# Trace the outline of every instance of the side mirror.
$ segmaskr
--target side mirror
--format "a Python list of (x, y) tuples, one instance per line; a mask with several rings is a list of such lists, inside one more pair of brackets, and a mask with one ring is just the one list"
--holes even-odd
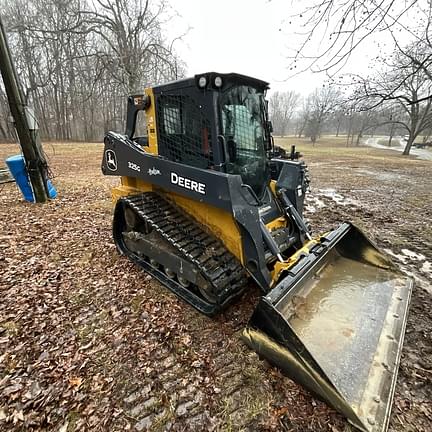
[(150, 106), (151, 100), (149, 96), (142, 94), (136, 95), (130, 95), (127, 100), (127, 109), (126, 128), (125, 135), (130, 139), (132, 139), (135, 133), (136, 122), (139, 111), (146, 110)]

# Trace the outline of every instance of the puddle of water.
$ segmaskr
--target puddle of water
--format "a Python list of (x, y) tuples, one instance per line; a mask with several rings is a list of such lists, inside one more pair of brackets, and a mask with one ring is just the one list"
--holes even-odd
[(383, 249), (386, 253), (398, 261), (399, 261), (405, 264), (407, 263), (408, 257), (403, 255), (394, 253), (391, 249), (386, 249), (388, 248), (384, 249)]
[(424, 261), (426, 258), (423, 254), (414, 252), (407, 249), (402, 249), (401, 252), (409, 258), (413, 260)]
[[(415, 285), (419, 282), (421, 287), (430, 294), (432, 295), (432, 285), (429, 283), (432, 278), (432, 266), (431, 262), (427, 261), (425, 256), (419, 253), (416, 253), (407, 249), (402, 249), (403, 254), (396, 254), (389, 249), (384, 249), (385, 252), (400, 263), (398, 267), (404, 273), (412, 278), (416, 281)], [(419, 262), (417, 267), (413, 262), (414, 261)], [(413, 266), (417, 269), (413, 272)]]
[(360, 206), (360, 203), (356, 200), (351, 198), (347, 198), (342, 195), (338, 193), (337, 193), (335, 189), (328, 188), (326, 189), (319, 189), (317, 195), (331, 200), (335, 202), (336, 204), (346, 206), (346, 205), (355, 206)]
[(343, 196), (337, 193), (335, 189), (329, 188), (325, 188), (327, 189), (319, 189), (320, 194), (329, 198), (331, 198), (337, 200), (343, 200)]
[(423, 262), (422, 266), (419, 270), (427, 275), (432, 276), (432, 265), (429, 261), (424, 261), (426, 262)]
[[(378, 141), (382, 139), (388, 139), (388, 137), (375, 137), (366, 139), (364, 143), (368, 146), (389, 150), (400, 151), (398, 152), (403, 152), (406, 143), (401, 138), (398, 140), (394, 139), (391, 147), (379, 144), (378, 145)], [(409, 154), (417, 156), (419, 159), (428, 160), (432, 160), (432, 152), (428, 149), (419, 149), (412, 147)]]
[(372, 171), (373, 170), (364, 169), (360, 168), (362, 169), (356, 169), (356, 172), (359, 173), (363, 174), (376, 180), (380, 180), (392, 182), (396, 180), (400, 180), (407, 177), (407, 176), (400, 173), (394, 172)]
[(309, 281), (309, 285), (305, 290), (306, 296), (297, 296), (294, 300), (294, 313), (290, 321), (291, 325), (306, 344), (323, 345), (332, 351), (343, 349), (340, 344), (355, 337), (355, 323), (357, 315), (361, 309), (364, 302), (370, 294), (368, 291), (381, 289), (381, 284), (389, 280), (389, 273), (364, 264), (340, 257), (333, 262), (328, 264), (321, 273)]
[(309, 212), (310, 213), (314, 213), (318, 210), (326, 207), (326, 205), (322, 200), (315, 196), (311, 195), (309, 195), (306, 202), (305, 203), (305, 210)]
[(357, 399), (366, 382), (391, 299), (396, 277), (390, 272), (336, 255), (334, 259), (325, 266), (306, 283), (302, 290), (279, 310), (286, 317), (295, 332), (326, 373), (343, 392), (345, 397), (352, 401)]
[(307, 200), (305, 204), (306, 209), (311, 213), (315, 213), (317, 210), (327, 207), (327, 205), (322, 198), (325, 198), (334, 202), (339, 205), (346, 206), (352, 206), (359, 207), (361, 206), (360, 202), (356, 200), (351, 198), (347, 198), (342, 195), (338, 193), (333, 189), (319, 189), (317, 192), (309, 194)]
[[(426, 290), (430, 294), (432, 294), (432, 287), (429, 282), (424, 280), (422, 276), (426, 276), (427, 279), (432, 277), (432, 266), (431, 262), (425, 260), (424, 255), (413, 252), (406, 249), (402, 250), (410, 253), (407, 254), (395, 254), (392, 250), (388, 249), (384, 249), (384, 252), (389, 255), (401, 264), (398, 267), (402, 272), (416, 280), (416, 282), (420, 280), (422, 288)], [(422, 265), (419, 269), (418, 266), (416, 272), (412, 271), (413, 264), (411, 258), (412, 254), (419, 258), (413, 259), (420, 261)]]
[(323, 201), (318, 198), (315, 198), (315, 204), (319, 209), (322, 208), (326, 207), (326, 205)]

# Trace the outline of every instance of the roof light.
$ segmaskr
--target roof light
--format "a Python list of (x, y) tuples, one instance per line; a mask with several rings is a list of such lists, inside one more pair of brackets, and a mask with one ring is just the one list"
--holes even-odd
[(220, 76), (216, 76), (218, 77), (215, 77), (214, 81), (214, 85), (219, 88), (222, 87), (223, 82), (221, 77)]
[(200, 88), (204, 88), (207, 84), (207, 80), (205, 76), (201, 76), (199, 79), (198, 84)]

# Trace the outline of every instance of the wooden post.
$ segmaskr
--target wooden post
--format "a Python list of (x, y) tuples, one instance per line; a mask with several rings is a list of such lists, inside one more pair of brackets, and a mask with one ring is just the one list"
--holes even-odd
[(42, 152), (42, 148), (35, 118), (31, 118), (32, 113), (27, 105), (11, 56), (2, 20), (0, 15), (0, 68), (11, 112), (14, 119), (16, 129), (28, 171), (30, 182), (33, 189), (36, 202), (43, 202), (47, 201), (47, 189), (44, 171), (46, 168), (46, 162)]

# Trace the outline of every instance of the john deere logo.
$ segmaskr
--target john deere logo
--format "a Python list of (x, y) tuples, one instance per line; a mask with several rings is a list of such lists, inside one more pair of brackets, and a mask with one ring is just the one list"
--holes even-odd
[(108, 150), (105, 152), (106, 158), (106, 162), (108, 169), (110, 169), (112, 171), (116, 171), (117, 169), (117, 160), (115, 152), (112, 150)]

